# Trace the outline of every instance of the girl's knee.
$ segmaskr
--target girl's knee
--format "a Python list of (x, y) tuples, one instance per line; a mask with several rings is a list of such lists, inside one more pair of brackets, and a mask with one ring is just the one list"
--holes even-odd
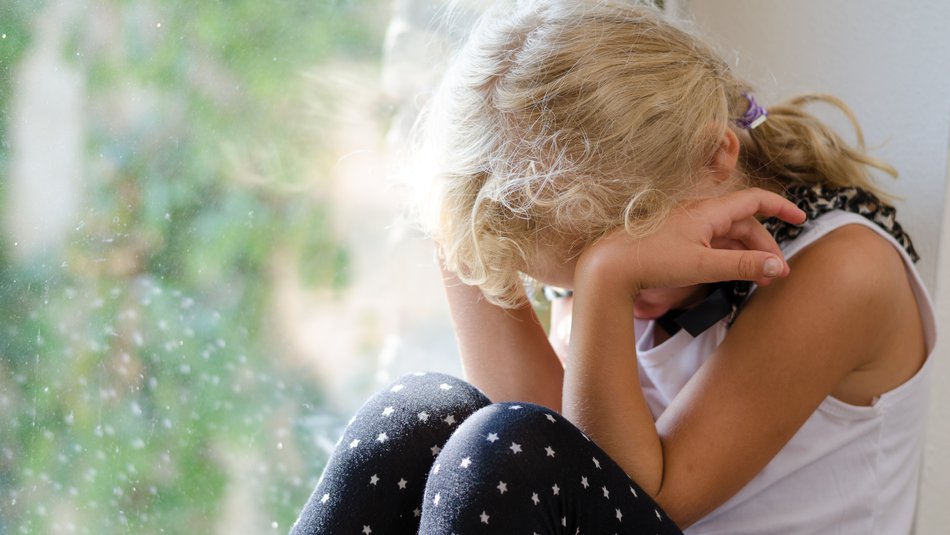
[(521, 403), (508, 402), (504, 403), (495, 403), (485, 407), (474, 413), (456, 433), (461, 441), (473, 436), (480, 436), (488, 443), (500, 440), (502, 435), (522, 437), (524, 441), (533, 441), (547, 437), (562, 435), (567, 427), (573, 433), (582, 434), (574, 426), (556, 412), (546, 407), (530, 403)]
[(496, 403), (485, 407), (472, 414), (454, 433), (444, 447), (436, 463), (473, 464), (476, 459), (488, 464), (490, 470), (505, 470), (510, 463), (521, 464), (534, 461), (539, 457), (549, 460), (553, 460), (566, 440), (587, 440), (585, 436), (564, 418), (554, 411), (542, 406), (528, 403)]
[(301, 517), (301, 533), (335, 533), (352, 532), (350, 513), (355, 508), (365, 512), (388, 511), (396, 518), (391, 525), (393, 532), (414, 533), (427, 474), (434, 459), (450, 436), (467, 417), (491, 402), (474, 387), (454, 377), (436, 373), (417, 373), (404, 376), (389, 384), (365, 403), (348, 425)]
[(538, 527), (548, 519), (557, 517), (558, 494), (565, 484), (559, 478), (560, 465), (572, 457), (572, 448), (564, 440), (587, 441), (578, 431), (557, 413), (542, 406), (524, 403), (496, 403), (481, 409), (468, 418), (451, 437), (436, 458), (428, 476), (423, 500), (421, 532), (431, 533), (467, 532), (490, 523), (499, 532), (541, 532)]
[(402, 376), (388, 384), (367, 401), (354, 417), (351, 423), (366, 419), (391, 421), (411, 426), (432, 424), (440, 421), (446, 425), (453, 428), (478, 409), (490, 404), (490, 400), (478, 389), (464, 381), (446, 374), (429, 372), (417, 372)]
[(478, 389), (459, 379), (440, 373), (415, 373), (403, 376), (387, 385), (367, 401), (352, 418), (341, 438), (340, 448), (363, 452), (368, 446), (375, 458), (381, 455), (403, 455), (423, 447), (434, 456), (449, 437), (465, 419), (491, 402)]

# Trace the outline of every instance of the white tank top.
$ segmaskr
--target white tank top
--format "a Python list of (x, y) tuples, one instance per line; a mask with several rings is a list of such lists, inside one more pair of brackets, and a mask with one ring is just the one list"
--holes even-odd
[[(915, 507), (928, 394), (928, 375), (936, 334), (933, 306), (908, 254), (889, 234), (863, 216), (838, 210), (827, 213), (806, 224), (805, 230), (782, 248), (787, 259), (836, 228), (855, 223), (871, 228), (890, 242), (901, 253), (920, 312), (926, 339), (927, 359), (915, 376), (900, 386), (880, 396), (871, 406), (853, 406), (832, 397), (826, 398), (796, 434), (767, 466), (737, 494), (684, 532), (688, 535), (756, 535), (771, 534), (902, 535), (910, 533)], [(652, 346), (654, 321), (637, 321), (637, 345), (641, 383), (653, 417), (657, 418), (727, 335), (726, 319), (694, 338), (683, 329), (657, 347)]]

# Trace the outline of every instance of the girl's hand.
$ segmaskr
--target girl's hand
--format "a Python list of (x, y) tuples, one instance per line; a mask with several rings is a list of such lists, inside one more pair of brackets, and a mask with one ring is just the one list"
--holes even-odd
[(791, 202), (777, 194), (756, 188), (750, 188), (715, 198), (694, 202), (676, 209), (656, 232), (640, 239), (633, 239), (621, 228), (595, 243), (582, 253), (576, 268), (575, 282), (598, 280), (600, 285), (609, 280), (619, 285), (616, 289), (635, 297), (642, 288), (670, 288), (732, 280), (748, 280), (766, 286), (773, 279), (787, 275), (789, 268), (776, 242), (755, 216), (776, 217), (792, 224), (802, 224), (807, 216)]

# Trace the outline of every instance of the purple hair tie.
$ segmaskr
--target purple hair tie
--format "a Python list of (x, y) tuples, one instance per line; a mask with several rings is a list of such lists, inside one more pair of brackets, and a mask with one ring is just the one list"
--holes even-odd
[(736, 124), (741, 128), (750, 130), (754, 129), (765, 121), (768, 115), (767, 110), (758, 104), (752, 94), (744, 91), (743, 96), (749, 101), (749, 107), (742, 117), (736, 120)]

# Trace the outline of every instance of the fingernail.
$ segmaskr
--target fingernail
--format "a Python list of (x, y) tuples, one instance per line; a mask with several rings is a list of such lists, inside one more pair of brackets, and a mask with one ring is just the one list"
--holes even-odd
[(773, 257), (766, 260), (764, 264), (764, 275), (767, 277), (776, 277), (780, 275), (783, 270), (783, 266), (781, 261)]

